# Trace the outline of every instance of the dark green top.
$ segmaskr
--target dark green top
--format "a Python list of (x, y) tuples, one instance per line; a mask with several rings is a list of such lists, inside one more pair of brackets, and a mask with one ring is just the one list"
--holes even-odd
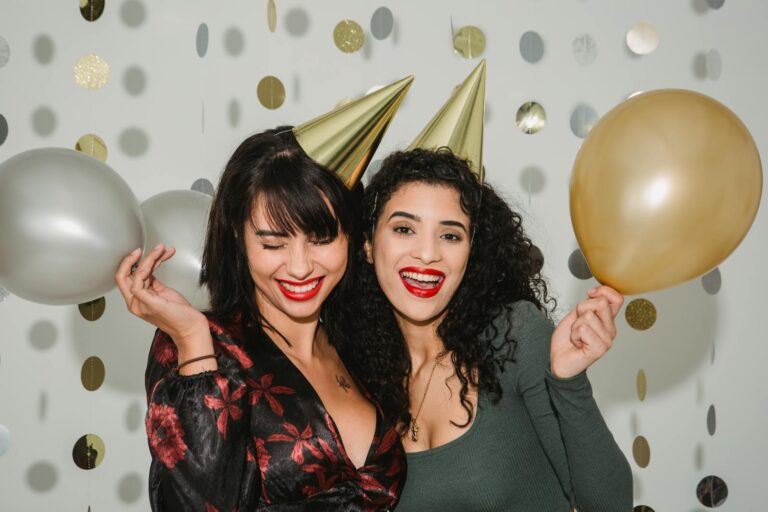
[[(407, 454), (408, 470), (406, 484), (396, 512), (445, 512), (502, 511), (525, 512), (570, 512), (574, 506), (581, 512), (631, 512), (633, 504), (631, 470), (607, 427), (593, 398), (591, 386), (585, 372), (570, 379), (556, 379), (548, 370), (552, 324), (531, 302), (513, 303), (511, 316), (512, 328), (511, 335), (517, 342), (514, 362), (508, 362), (499, 377), (504, 396), (495, 405), (486, 394), (480, 392), (477, 414), (471, 427), (457, 439), (434, 449)], [(510, 321), (506, 315), (494, 322), (499, 334), (495, 343), (501, 343)]]

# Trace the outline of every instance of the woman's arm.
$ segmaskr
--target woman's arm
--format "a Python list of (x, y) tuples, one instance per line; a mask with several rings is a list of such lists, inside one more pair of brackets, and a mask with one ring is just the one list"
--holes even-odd
[(175, 370), (179, 352), (169, 335), (158, 329), (152, 343), (145, 378), (148, 401), (146, 429), (152, 459), (150, 473), (150, 502), (153, 511), (199, 510), (204, 511), (250, 510), (257, 503), (260, 487), (257, 459), (248, 438), (249, 426), (249, 411), (247, 387), (243, 380), (238, 363), (222, 354), (217, 357), (220, 365), (215, 371), (205, 371), (186, 376)]
[(530, 302), (519, 302), (514, 305), (512, 317), (513, 335), (518, 342), (516, 356), (518, 369), (518, 389), (523, 398), (541, 442), (560, 479), (565, 491), (581, 512), (629, 512), (632, 508), (632, 480), (629, 465), (605, 423), (594, 399), (586, 372), (569, 379), (557, 379), (549, 372), (551, 339), (555, 326)]

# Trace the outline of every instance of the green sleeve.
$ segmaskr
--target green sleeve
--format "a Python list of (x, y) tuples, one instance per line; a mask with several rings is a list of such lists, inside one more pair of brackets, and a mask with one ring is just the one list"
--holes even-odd
[(517, 378), (518, 391), (522, 396), (541, 442), (567, 493), (571, 495), (580, 512), (619, 512), (632, 510), (632, 478), (628, 463), (604, 421), (592, 394), (592, 389), (585, 372), (571, 379), (557, 379), (549, 372), (550, 344), (554, 327), (551, 321), (530, 302), (518, 302), (513, 306), (512, 325), (512, 336), (517, 342), (516, 358), (518, 367)]

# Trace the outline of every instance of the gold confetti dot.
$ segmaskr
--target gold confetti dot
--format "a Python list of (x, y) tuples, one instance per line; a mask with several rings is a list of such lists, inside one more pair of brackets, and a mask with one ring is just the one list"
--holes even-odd
[(650, 461), (650, 448), (648, 442), (646, 438), (642, 436), (637, 436), (633, 443), (633, 456), (635, 461), (639, 467), (643, 468), (647, 467)]
[(273, 76), (267, 76), (261, 79), (257, 87), (257, 95), (260, 102), (263, 106), (269, 109), (277, 109), (284, 103), (285, 97), (285, 89), (283, 83), (277, 78)]
[(546, 125), (546, 113), (542, 105), (536, 102), (527, 102), (522, 105), (519, 108), (516, 115), (516, 123), (520, 130), (527, 134), (534, 134), (541, 130)]
[(276, 29), (277, 17), (275, 1), (273, 0), (269, 0), (267, 10), (267, 21), (270, 32), (274, 33)]
[(646, 330), (653, 326), (656, 321), (657, 315), (655, 306), (648, 299), (635, 299), (629, 303), (626, 309), (625, 314), (627, 322), (630, 326), (637, 330)]
[(75, 146), (76, 150), (102, 161), (106, 161), (108, 152), (105, 142), (98, 136), (94, 134), (87, 134), (79, 138)]
[(338, 49), (345, 53), (353, 53), (359, 50), (363, 47), (365, 36), (362, 27), (356, 22), (352, 20), (341, 20), (336, 26), (333, 33), (334, 42)]
[(99, 466), (103, 461), (105, 453), (105, 446), (103, 441), (98, 435), (92, 434), (86, 434), (78, 439), (73, 448), (73, 459), (76, 465), (82, 469), (87, 470), (93, 469)]
[(104, 10), (105, 4), (105, 0), (80, 0), (79, 3), (80, 13), (85, 20), (92, 22), (100, 18)]
[(484, 52), (486, 44), (485, 36), (482, 30), (474, 26), (465, 26), (456, 31), (453, 37), (453, 43), (455, 52), (466, 59), (472, 59), (477, 57)]
[(77, 61), (74, 67), (74, 78), (76, 83), (82, 87), (88, 89), (98, 89), (106, 84), (110, 76), (110, 68), (108, 63), (102, 58), (94, 54), (90, 54), (82, 57)]
[(94, 391), (100, 388), (104, 381), (105, 377), (105, 367), (103, 362), (98, 356), (91, 356), (85, 360), (81, 369), (81, 381), (84, 388), (89, 391)]
[(640, 369), (637, 374), (636, 382), (637, 384), (637, 394), (640, 401), (644, 401), (646, 397), (647, 391), (647, 384), (646, 375), (644, 370)]
[(98, 320), (103, 314), (105, 310), (105, 298), (103, 297), (91, 301), (80, 304), (78, 307), (81, 314), (86, 320), (93, 321)]

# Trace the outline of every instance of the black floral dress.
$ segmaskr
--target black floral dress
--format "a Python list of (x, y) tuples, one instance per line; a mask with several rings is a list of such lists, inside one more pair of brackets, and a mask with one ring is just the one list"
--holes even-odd
[(219, 369), (185, 377), (176, 372), (177, 352), (172, 340), (164, 331), (157, 330), (150, 352), (145, 382), (148, 395), (146, 427), (152, 460), (149, 481), (152, 511), (248, 512), (253, 511), (375, 511), (392, 509), (396, 505), (405, 481), (405, 456), (397, 431), (386, 422), (378, 408), (375, 434), (364, 465), (357, 470), (345, 451), (336, 426), (311, 385), (296, 367), (260, 329), (248, 329), (245, 337), (238, 320), (216, 321), (209, 318)]

